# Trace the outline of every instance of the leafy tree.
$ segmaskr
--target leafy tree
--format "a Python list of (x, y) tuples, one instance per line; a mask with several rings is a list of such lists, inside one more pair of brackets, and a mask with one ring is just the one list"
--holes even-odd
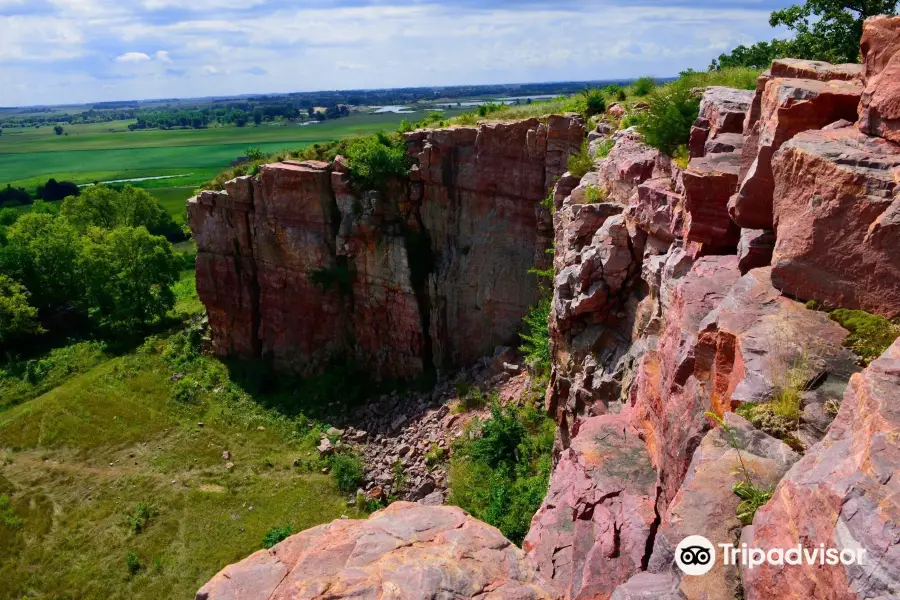
[(82, 297), (83, 288), (78, 267), (78, 258), (81, 252), (81, 241), (75, 228), (64, 219), (45, 213), (26, 213), (7, 229), (7, 245), (0, 249), (0, 271), (24, 285), (31, 294), (31, 304), (41, 311), (50, 311), (71, 303), (78, 303)]
[(111, 229), (119, 227), (144, 227), (154, 234), (169, 235), (173, 225), (171, 217), (148, 191), (130, 186), (125, 186), (121, 191), (101, 185), (88, 186), (79, 196), (70, 196), (63, 201), (60, 213), (83, 233), (91, 227), (99, 227), (105, 229)]
[(50, 178), (46, 184), (37, 186), (36, 197), (42, 200), (50, 202), (62, 200), (69, 196), (77, 196), (81, 191), (75, 183), (66, 181), (61, 182), (57, 182), (54, 178)]
[(60, 125), (56, 125), (54, 128), (54, 131), (57, 136), (61, 136), (64, 132), (64, 128)]
[(10, 343), (32, 335), (36, 335), (43, 332), (37, 318), (37, 309), (29, 304), (30, 295), (26, 288), (6, 275), (0, 273), (0, 347), (6, 346)]
[(13, 206), (26, 205), (31, 203), (32, 199), (29, 193), (23, 188), (18, 187), (14, 188), (8, 183), (5, 189), (0, 189), (0, 207), (5, 206)]
[(787, 56), (815, 60), (822, 60), (834, 63), (851, 63), (859, 61), (859, 43), (865, 18), (881, 14), (896, 14), (898, 0), (805, 0), (807, 2), (772, 12), (770, 16), (770, 26), (784, 26), (796, 33), (793, 39), (759, 43), (751, 47), (740, 46), (730, 53), (722, 55), (712, 63), (712, 68), (717, 69), (732, 66), (746, 66), (765, 68), (775, 58)]
[(636, 80), (632, 85), (635, 95), (641, 97), (649, 95), (652, 90), (657, 87), (657, 82), (653, 77), (645, 76)]
[(165, 238), (151, 235), (145, 227), (121, 227), (111, 230), (103, 230), (95, 227), (90, 229), (85, 237), (84, 248), (79, 263), (85, 278), (86, 294), (92, 314), (100, 319), (101, 323), (116, 329), (133, 329), (159, 322), (174, 305), (175, 299), (171, 286), (177, 281), (182, 262), (172, 251), (171, 245)]
[(582, 93), (585, 103), (585, 117), (589, 118), (592, 116), (606, 112), (606, 101), (604, 97), (603, 91), (597, 88), (586, 88)]
[(0, 211), (0, 226), (8, 226), (13, 224), (17, 220), (20, 215), (19, 211), (12, 208), (2, 208)]

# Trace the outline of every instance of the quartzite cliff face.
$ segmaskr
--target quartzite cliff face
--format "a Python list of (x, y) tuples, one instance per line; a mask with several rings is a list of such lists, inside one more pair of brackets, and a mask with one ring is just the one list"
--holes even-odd
[(415, 164), (408, 182), (396, 182), (386, 192), (357, 192), (350, 187), (346, 166), (339, 157), (333, 164), (310, 161), (265, 165), (257, 176), (230, 181), (224, 192), (204, 192), (189, 202), (189, 221), (198, 247), (197, 289), (209, 312), (215, 351), (221, 355), (270, 359), (279, 367), (312, 374), (333, 357), (348, 357), (381, 378), (412, 378), (430, 367), (449, 368), (472, 363), (501, 344), (514, 343), (523, 316), (537, 300), (537, 285), (529, 270), (544, 263), (553, 238), (551, 215), (541, 204), (554, 180), (565, 172), (568, 157), (579, 149), (585, 131), (579, 117), (552, 117), (545, 122), (533, 120), (408, 133), (408, 151)]
[[(519, 554), (455, 513), (432, 513), (401, 504), (375, 515), (367, 522), (319, 527), (223, 571), (200, 592), (200, 598), (490, 597), (591, 599), (900, 598), (900, 512), (897, 398), (900, 394), (900, 340), (864, 370), (845, 344), (849, 332), (805, 303), (810, 299), (831, 307), (858, 308), (889, 317), (900, 316), (900, 147), (897, 143), (900, 93), (895, 81), (900, 58), (900, 17), (867, 20), (862, 46), (864, 66), (777, 60), (752, 92), (715, 88), (706, 89), (691, 137), (691, 162), (683, 171), (630, 130), (615, 132), (613, 150), (580, 180), (566, 173), (555, 183), (553, 225), (538, 203), (568, 153), (580, 143), (579, 123), (570, 118), (413, 133), (408, 141), (419, 162), (403, 200), (371, 215), (400, 211), (407, 230), (427, 232), (436, 259), (423, 292), (417, 282), (387, 286), (374, 273), (405, 273), (407, 244), (388, 251), (366, 237), (383, 225), (366, 228), (342, 220), (334, 243), (329, 192), (339, 197), (340, 164), (268, 166), (254, 183), (230, 183), (229, 194), (202, 194), (192, 205), (192, 220), (209, 219), (200, 257), (208, 263), (199, 282), (221, 350), (250, 355), (273, 354), (280, 330), (272, 326), (273, 268), (297, 291), (312, 271), (342, 260), (356, 261), (352, 298), (316, 294), (315, 323), (293, 347), (312, 353), (329, 332), (376, 331), (388, 318), (413, 324), (384, 333), (398, 349), (382, 362), (414, 371), (429, 339), (434, 365), (460, 364), (489, 352), (492, 343), (510, 335), (533, 295), (533, 283), (522, 275), (554, 240), (554, 293), (550, 323), (553, 367), (545, 404), (559, 425), (550, 488)], [(743, 542), (766, 549), (803, 545), (867, 551), (863, 567), (816, 565), (747, 569), (719, 564), (704, 577), (684, 577), (674, 563), (675, 546), (687, 535), (705, 535), (713, 544)], [(788, 446), (733, 412), (746, 403), (766, 404), (782, 389), (787, 372), (802, 375), (802, 414)], [(294, 182), (277, 192), (255, 191), (279, 170), (302, 172), (305, 216), (264, 221), (283, 194), (301, 193)], [(738, 498), (732, 491), (742, 463), (759, 487), (774, 488), (774, 496), (746, 528), (737, 517)], [(445, 518), (472, 534), (464, 542), (443, 531), (411, 543), (412, 531), (432, 532)], [(302, 535), (343, 548), (341, 555), (296, 550)], [(254, 247), (309, 248), (301, 261)], [(341, 305), (349, 301), (371, 307), (363, 324)], [(272, 596), (252, 589), (264, 577), (279, 581)], [(376, 313), (388, 286), (395, 297), (385, 315)], [(603, 188), (607, 200), (588, 204), (590, 186)], [(603, 123), (588, 138), (603, 141), (611, 130)], [(359, 341), (356, 352), (377, 356), (376, 348)], [(329, 169), (334, 180), (328, 192), (318, 182)], [(343, 542), (360, 530), (370, 542)], [(310, 301), (282, 298), (282, 308)]]

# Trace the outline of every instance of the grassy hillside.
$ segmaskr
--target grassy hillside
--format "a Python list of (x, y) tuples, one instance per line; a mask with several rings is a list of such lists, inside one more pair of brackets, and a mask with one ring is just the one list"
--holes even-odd
[[(268, 530), (288, 524), (295, 532), (345, 515), (358, 516), (322, 469), (315, 447), (324, 424), (262, 408), (268, 399), (251, 395), (232, 379), (226, 365), (216, 359), (187, 351), (180, 332), (150, 338), (133, 352), (113, 357), (100, 342), (76, 342), (0, 372), (0, 598), (122, 598), (137, 599), (188, 598), (219, 569), (258, 550)], [(192, 271), (185, 271), (176, 289), (179, 313), (199, 312)]]

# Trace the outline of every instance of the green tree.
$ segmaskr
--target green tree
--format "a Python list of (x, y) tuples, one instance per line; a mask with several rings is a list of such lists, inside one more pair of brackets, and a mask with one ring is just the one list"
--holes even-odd
[(54, 131), (57, 136), (61, 136), (64, 132), (64, 128), (60, 125), (56, 125), (54, 128)]
[(606, 101), (602, 90), (595, 88), (585, 88), (581, 93), (585, 102), (585, 112), (584, 117), (589, 118), (592, 116), (606, 112)]
[(151, 235), (144, 227), (120, 227), (113, 230), (103, 230), (95, 227), (90, 229), (85, 237), (84, 248), (80, 260), (81, 269), (85, 276), (86, 294), (92, 315), (98, 317), (103, 324), (118, 329), (133, 329), (158, 322), (174, 306), (175, 298), (172, 287), (178, 278), (182, 262), (173, 252), (171, 245), (165, 238)]
[(806, 0), (806, 2), (775, 11), (770, 16), (770, 25), (774, 27), (785, 26), (795, 34), (793, 39), (759, 43), (750, 47), (740, 46), (730, 53), (722, 55), (712, 63), (711, 68), (718, 69), (733, 66), (743, 66), (766, 68), (773, 58), (788, 57), (826, 61), (834, 63), (851, 63), (859, 61), (859, 44), (865, 19), (871, 16), (883, 14), (896, 14), (898, 0)]
[(100, 184), (85, 188), (80, 195), (67, 197), (63, 202), (60, 213), (81, 232), (85, 232), (91, 227), (110, 229), (118, 227), (143, 227), (155, 232), (166, 225), (172, 219), (162, 208), (153, 196), (145, 190), (129, 186), (121, 190), (116, 190)]
[(31, 294), (31, 304), (41, 311), (57, 309), (68, 304), (77, 305), (83, 296), (83, 288), (78, 267), (78, 258), (81, 252), (81, 242), (77, 230), (64, 219), (45, 213), (26, 213), (7, 229), (7, 244), (0, 249), (0, 271), (24, 285)]
[(657, 87), (657, 81), (652, 77), (647, 76), (637, 79), (632, 85), (635, 96), (642, 97), (649, 95), (652, 90)]
[(6, 275), (0, 273), (0, 348), (18, 340), (44, 332), (37, 319), (37, 309), (29, 304), (30, 295), (26, 288)]

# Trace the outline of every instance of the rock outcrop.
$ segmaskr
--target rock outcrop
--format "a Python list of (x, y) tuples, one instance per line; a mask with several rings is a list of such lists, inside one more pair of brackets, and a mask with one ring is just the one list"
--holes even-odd
[(538, 575), (525, 559), (523, 553), (502, 536), (499, 531), (466, 515), (462, 510), (452, 507), (434, 507), (398, 502), (364, 520), (340, 520), (293, 535), (269, 550), (261, 550), (239, 563), (226, 567), (198, 591), (196, 600), (294, 600), (302, 598), (459, 598), (540, 600), (553, 598)]
[(190, 223), (198, 245), (198, 294), (209, 310), (214, 349), (220, 355), (269, 359), (278, 367), (311, 375), (334, 357), (349, 358), (378, 378), (409, 379), (431, 368), (446, 369), (470, 364), (502, 344), (515, 343), (522, 317), (537, 300), (537, 284), (529, 269), (543, 266), (554, 235), (549, 211), (540, 204), (552, 182), (564, 172), (568, 156), (579, 149), (584, 134), (581, 118), (556, 116), (543, 123), (535, 119), (514, 123), (494, 123), (406, 134), (414, 166), (409, 181), (395, 181), (380, 193), (352, 189), (345, 162), (286, 162), (263, 166), (258, 177), (244, 177), (228, 183), (225, 192), (204, 192), (189, 202)]
[(861, 46), (861, 51), (865, 68), (863, 79), (864, 89), (859, 108), (859, 127), (862, 132), (900, 143), (900, 17), (890, 17), (880, 16), (868, 19), (865, 24)]
[(832, 307), (857, 308), (891, 317), (900, 315), (900, 212), (900, 147), (884, 140), (864, 136), (851, 126), (836, 130), (804, 132), (787, 143), (774, 157), (776, 242), (773, 259), (773, 281), (785, 293), (804, 300), (814, 299)]
[(900, 484), (896, 476), (900, 458), (896, 440), (900, 427), (900, 407), (896, 401), (900, 390), (900, 345), (900, 340), (862, 373), (854, 375), (843, 399), (840, 410), (825, 439), (796, 464), (778, 486), (770, 503), (758, 511), (752, 525), (744, 530), (742, 542), (764, 550), (793, 548), (800, 544), (808, 549), (833, 548), (853, 552), (864, 551), (862, 565), (767, 565), (742, 569), (745, 597), (749, 600), (798, 597), (830, 599), (857, 598), (891, 598), (900, 595)]

